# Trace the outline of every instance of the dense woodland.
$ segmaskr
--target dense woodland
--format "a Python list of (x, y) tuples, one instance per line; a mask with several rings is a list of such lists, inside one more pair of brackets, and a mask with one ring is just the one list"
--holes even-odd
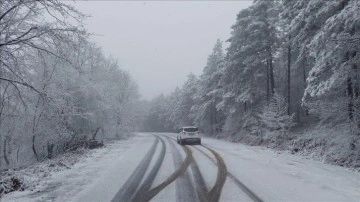
[(139, 119), (140, 113), (138, 106), (139, 98), (137, 86), (128, 73), (120, 69), (117, 61), (109, 57), (105, 57), (100, 48), (88, 41), (89, 35), (81, 22), (87, 17), (75, 9), (67, 1), (47, 0), (1, 0), (0, 8), (0, 97), (0, 169), (17, 167), (43, 160), (73, 149), (79, 145), (93, 139), (100, 141), (105, 139), (120, 138), (130, 131), (134, 131)]
[(265, 1), (255, 0), (252, 6), (239, 12), (232, 28), (231, 36), (227, 41), (230, 45), (224, 52), (221, 40), (217, 41), (200, 76), (190, 75), (182, 87), (176, 89), (169, 95), (161, 95), (153, 100), (144, 127), (150, 131), (173, 131), (184, 125), (198, 125), (206, 134), (257, 145), (266, 145), (276, 148), (289, 149), (294, 152), (315, 150), (316, 155), (325, 156), (325, 160), (348, 166), (359, 167), (360, 139), (360, 105), (359, 101), (360, 83), (360, 1), (354, 0), (269, 0)]

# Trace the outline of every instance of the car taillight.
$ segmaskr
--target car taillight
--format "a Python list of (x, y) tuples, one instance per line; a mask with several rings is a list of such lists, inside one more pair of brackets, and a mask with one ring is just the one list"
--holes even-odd
[(184, 136), (186, 133), (187, 132), (183, 132)]

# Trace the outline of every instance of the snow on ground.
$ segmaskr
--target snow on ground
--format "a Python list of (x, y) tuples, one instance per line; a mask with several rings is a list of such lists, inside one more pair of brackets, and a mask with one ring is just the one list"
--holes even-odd
[[(116, 158), (109, 158), (102, 167), (104, 169), (95, 181), (70, 201), (87, 201), (85, 202), (111, 201), (116, 194), (120, 189), (125, 182), (132, 173), (138, 164), (143, 158), (150, 148), (154, 141), (154, 137), (149, 135), (138, 135), (131, 140), (132, 145), (127, 145), (128, 149), (124, 152), (123, 150), (118, 156), (113, 156)], [(100, 162), (94, 162), (94, 164), (103, 164)], [(129, 142), (122, 142), (125, 144)]]
[(246, 146), (241, 144), (231, 143), (210, 138), (203, 138), (203, 143), (215, 149), (224, 158), (228, 171), (235, 175), (236, 177), (264, 200), (269, 201), (359, 201), (360, 195), (360, 174), (341, 167), (325, 164), (318, 161), (311, 160), (285, 153), (281, 153), (259, 147)]
[[(20, 202), (45, 201), (69, 201), (74, 200), (81, 191), (89, 189), (97, 180), (102, 178), (112, 167), (117, 166), (116, 162), (118, 162), (125, 153), (137, 140), (136, 137), (127, 140), (117, 141), (109, 144), (102, 148), (89, 151), (83, 158), (68, 169), (62, 170), (53, 170), (45, 177), (39, 177), (37, 172), (27, 173), (27, 177), (34, 179), (33, 185), (35, 189), (34, 190), (16, 191), (3, 196), (0, 201), (5, 202), (5, 201)], [(47, 162), (42, 162), (40, 166), (36, 165), (33, 167), (38, 168), (48, 167)]]
[[(234, 143), (203, 137), (203, 144), (209, 146), (219, 153), (224, 160), (228, 171), (262, 199), (266, 201), (334, 201), (339, 202), (346, 201), (359, 201), (360, 195), (360, 174), (341, 167), (324, 164), (320, 162), (289, 154), (277, 152), (266, 148), (246, 146), (242, 144)], [(91, 151), (86, 158), (75, 164), (72, 168), (58, 171), (53, 171), (50, 176), (43, 178), (47, 182), (39, 182), (43, 185), (41, 190), (17, 192), (5, 195), (1, 201), (92, 201), (110, 201), (120, 189), (155, 141), (155, 137), (151, 134), (141, 133), (128, 140), (116, 142), (108, 145), (104, 148)], [(174, 134), (158, 134), (166, 142), (166, 151), (165, 158), (152, 186), (156, 186), (169, 176), (175, 169), (169, 141), (164, 136), (174, 136)], [(190, 146), (208, 188), (212, 187), (217, 170), (203, 154)], [(227, 177), (221, 196), (221, 201), (246, 201), (250, 199)], [(173, 182), (152, 199), (152, 201), (176, 201), (175, 183)], [(156, 160), (161, 147), (159, 143), (152, 161)], [(209, 151), (200, 146), (193, 146), (210, 155)], [(184, 153), (180, 146), (176, 144), (177, 148), (184, 158)], [(187, 168), (191, 176), (191, 167)], [(151, 161), (150, 168), (155, 163)]]

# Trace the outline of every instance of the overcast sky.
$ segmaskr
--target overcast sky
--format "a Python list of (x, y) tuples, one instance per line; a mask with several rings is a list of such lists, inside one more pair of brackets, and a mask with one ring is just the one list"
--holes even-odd
[(207, 57), (211, 52), (214, 44), (218, 38), (225, 41), (230, 37), (231, 27), (235, 22), (237, 13), (242, 9), (248, 7), (252, 1), (153, 1), (135, 1), (131, 2), (123, 1), (80, 1), (75, 3), (75, 7), (84, 13), (92, 16), (86, 22), (89, 32), (97, 34), (91, 37), (103, 50), (106, 54), (110, 54), (119, 61), (121, 68), (127, 70), (138, 84), (140, 92), (143, 98), (150, 99), (162, 93), (168, 94), (178, 86), (182, 85), (190, 72), (200, 75), (206, 63)]

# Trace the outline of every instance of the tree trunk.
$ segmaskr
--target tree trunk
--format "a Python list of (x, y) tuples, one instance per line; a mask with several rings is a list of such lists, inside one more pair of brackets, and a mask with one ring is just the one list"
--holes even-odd
[[(270, 85), (269, 70), (269, 61), (270, 60), (266, 59), (266, 84), (267, 100), (267, 104), (269, 104), (270, 100)], [(245, 104), (245, 112), (246, 110), (246, 102)]]
[(32, 139), (32, 150), (38, 162), (39, 158), (36, 150), (35, 143), (35, 138), (36, 138), (35, 134), (33, 134)]
[(6, 147), (8, 139), (8, 137), (6, 137), (4, 143), (3, 151), (4, 157), (4, 159), (7, 165), (11, 164), (10, 163), (9, 158), (8, 160), (6, 149), (7, 151)]
[[(211, 110), (211, 132), (213, 135), (216, 131), (215, 126), (216, 128), (215, 124), (216, 125), (215, 115), (214, 110)], [(214, 105), (215, 105), (213, 101), (212, 104), (212, 109), (216, 108), (215, 107)]]
[(95, 140), (96, 136), (98, 132), (101, 128), (102, 127), (98, 127), (92, 137), (92, 140)]
[(214, 109), (213, 107), (214, 114), (214, 118), (215, 132), (217, 133), (218, 132), (217, 127), (217, 112), (215, 102), (214, 105)]
[(306, 84), (307, 86), (306, 81), (307, 77), (306, 72), (306, 68), (304, 64), (303, 65), (303, 77), (304, 85), (304, 89), (306, 89)]
[(291, 112), (291, 98), (290, 100), (291, 96), (291, 86), (290, 88), (291, 84), (291, 79), (290, 75), (291, 76), (290, 72), (291, 62), (291, 51), (290, 40), (291, 38), (289, 34), (288, 54), (288, 58), (287, 71), (287, 101), (288, 107), (287, 111), (289, 116)]
[(16, 167), (18, 165), (19, 157), (19, 148), (17, 148), (16, 157)]
[(49, 143), (48, 141), (47, 146), (47, 154), (48, 152), (47, 158), (50, 159), (53, 157), (53, 150), (55, 145), (53, 143)]
[(274, 76), (273, 71), (272, 56), (270, 55), (269, 63), (269, 67), (270, 75), (269, 74), (270, 78), (270, 82), (271, 94), (272, 96), (275, 92)]
[[(303, 59), (302, 65), (303, 69), (302, 67), (303, 71), (303, 83), (304, 81), (303, 89), (305, 90), (307, 85), (306, 81), (307, 77), (306, 76), (306, 71), (305, 62)], [(305, 110), (305, 116), (308, 116), (309, 112), (308, 108), (303, 109)]]
[(352, 80), (350, 76), (349, 76), (347, 80), (347, 93), (349, 101), (348, 104), (348, 118), (351, 120), (353, 120), (353, 111), (354, 113), (353, 104), (353, 91)]

